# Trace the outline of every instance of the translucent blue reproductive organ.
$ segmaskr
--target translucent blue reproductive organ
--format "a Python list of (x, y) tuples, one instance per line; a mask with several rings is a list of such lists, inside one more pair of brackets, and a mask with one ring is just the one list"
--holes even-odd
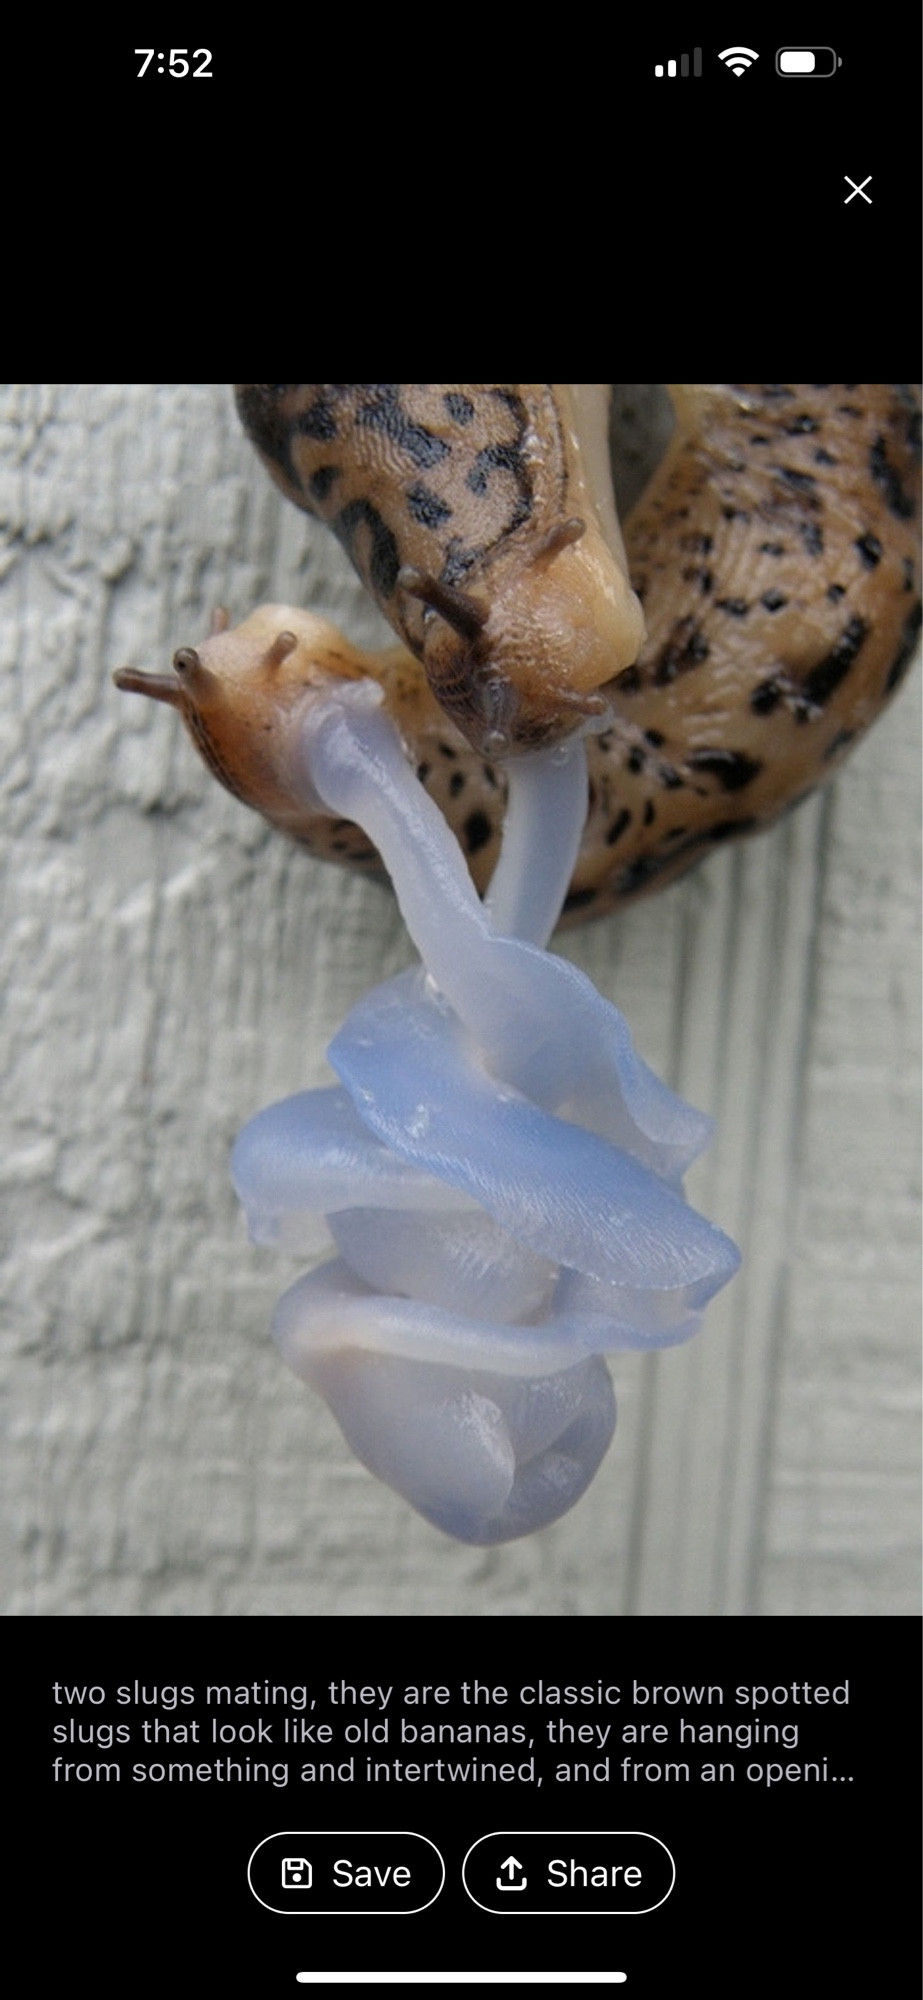
[(422, 964), (375, 988), (350, 1012), (327, 1052), (339, 1084), (298, 1094), (256, 1115), (237, 1138), (231, 1172), (255, 1242), (316, 1251), (321, 1216), (338, 1254), (308, 1272), (279, 1301), (273, 1333), (289, 1366), (323, 1394), (357, 1457), (439, 1529), (467, 1543), (490, 1544), (525, 1535), (554, 1521), (581, 1498), (614, 1434), (615, 1402), (605, 1355), (624, 1349), (649, 1350), (682, 1342), (695, 1333), (704, 1307), (740, 1262), (734, 1244), (686, 1203), (681, 1176), (709, 1139), (712, 1123), (669, 1090), (636, 1055), (624, 1019), (571, 963), (545, 951), (570, 879), (587, 809), (583, 741), (513, 760), (502, 852), (486, 904), (479, 902), (456, 839), (415, 777), (372, 681), (335, 683), (306, 702), (293, 739), (292, 782), (305, 798), (364, 828), (385, 862)]

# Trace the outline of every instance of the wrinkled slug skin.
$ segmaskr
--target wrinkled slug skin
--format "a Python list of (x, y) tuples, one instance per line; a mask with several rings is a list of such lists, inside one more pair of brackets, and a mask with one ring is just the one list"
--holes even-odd
[(421, 662), (437, 702), (475, 749), (504, 755), (550, 742), (605, 706), (594, 691), (635, 660), (643, 635), (643, 619), (629, 580), (608, 482), (593, 477), (596, 448), (606, 435), (609, 389), (555, 385), (239, 385), (236, 400), (244, 424), (270, 472), (290, 499), (331, 525), (397, 636)]
[(760, 830), (830, 775), (886, 705), (911, 661), (920, 630), (920, 392), (906, 387), (706, 385), (671, 389), (678, 423), (671, 447), (625, 527), (629, 570), (645, 611), (648, 636), (635, 665), (620, 675), (613, 697), (614, 728), (588, 742), (592, 797), (587, 830), (567, 910), (595, 914), (646, 889), (664, 884), (727, 837)]
[[(705, 385), (672, 388), (677, 427), (664, 459), (624, 528), (627, 571), (643, 607), (646, 639), (626, 581), (608, 478), (604, 397), (581, 387), (573, 399), (555, 388), (376, 388), (375, 422), (358, 422), (357, 391), (296, 387), (239, 391), (246, 424), (283, 491), (333, 524), (406, 643), (375, 656), (358, 652), (327, 622), (285, 606), (264, 606), (232, 633), (219, 618), (199, 650), (181, 649), (172, 676), (123, 671), (118, 684), (177, 705), (206, 763), (229, 789), (320, 855), (381, 873), (377, 857), (358, 828), (307, 809), (286, 775), (287, 718), (306, 690), (330, 675), (376, 678), (420, 778), (456, 832), (479, 890), (487, 887), (497, 856), (506, 795), (504, 767), (471, 743), (490, 739), (497, 755), (569, 732), (594, 704), (606, 708), (602, 733), (589, 735), (590, 815), (563, 919), (581, 920), (668, 882), (730, 836), (758, 831), (831, 774), (897, 689), (919, 636), (920, 391), (903, 386)], [(433, 575), (478, 603), (497, 587), (486, 623), (467, 638), (397, 583), (402, 569)], [(452, 410), (473, 442), (452, 486), (442, 416)], [(584, 685), (564, 684), (559, 662), (548, 663), (557, 645), (574, 645)], [(580, 617), (599, 621), (603, 649), (578, 644)], [(555, 524), (579, 516), (586, 524), (580, 540), (554, 539)], [(467, 658), (487, 634), (494, 664)], [(507, 613), (516, 643), (503, 640)]]

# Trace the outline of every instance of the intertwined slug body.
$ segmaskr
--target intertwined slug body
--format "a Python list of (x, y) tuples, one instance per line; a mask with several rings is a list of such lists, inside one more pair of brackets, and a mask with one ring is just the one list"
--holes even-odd
[(676, 434), (620, 538), (609, 484), (605, 394), (582, 385), (252, 385), (237, 392), (243, 420), (273, 476), (295, 503), (325, 519), (346, 547), (402, 643), (380, 654), (361, 654), (321, 619), (283, 606), (265, 606), (232, 634), (220, 620), (204, 645), (178, 653), (173, 676), (123, 672), (119, 683), (174, 703), (221, 782), (321, 855), (375, 871), (379, 862), (364, 835), (293, 798), (284, 771), (284, 719), (296, 699), (327, 676), (375, 678), (419, 776), (459, 837), (478, 888), (485, 889), (496, 860), (505, 801), (504, 759), (588, 724), (589, 816), (564, 916), (594, 915), (672, 879), (728, 837), (761, 829), (833, 772), (899, 686), (919, 633), (919, 394), (910, 387), (776, 384), (673, 387)]

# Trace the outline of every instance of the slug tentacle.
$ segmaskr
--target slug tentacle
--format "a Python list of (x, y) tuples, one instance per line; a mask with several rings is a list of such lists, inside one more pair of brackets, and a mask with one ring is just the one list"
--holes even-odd
[(411, 565), (404, 565), (398, 573), (397, 584), (406, 594), (419, 600), (441, 616), (458, 636), (474, 645), (488, 621), (488, 608), (471, 595)]

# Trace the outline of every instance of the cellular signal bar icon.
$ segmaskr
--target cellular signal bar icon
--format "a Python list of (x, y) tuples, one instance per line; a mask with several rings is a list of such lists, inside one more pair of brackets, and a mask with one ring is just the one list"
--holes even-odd
[[(675, 78), (678, 74), (684, 78), (690, 75), (690, 58), (687, 52), (679, 57), (679, 65), (676, 58), (668, 60), (666, 64), (655, 64), (654, 73), (656, 78)], [(694, 77), (702, 77), (702, 48), (694, 48), (692, 59), (692, 73)]]

